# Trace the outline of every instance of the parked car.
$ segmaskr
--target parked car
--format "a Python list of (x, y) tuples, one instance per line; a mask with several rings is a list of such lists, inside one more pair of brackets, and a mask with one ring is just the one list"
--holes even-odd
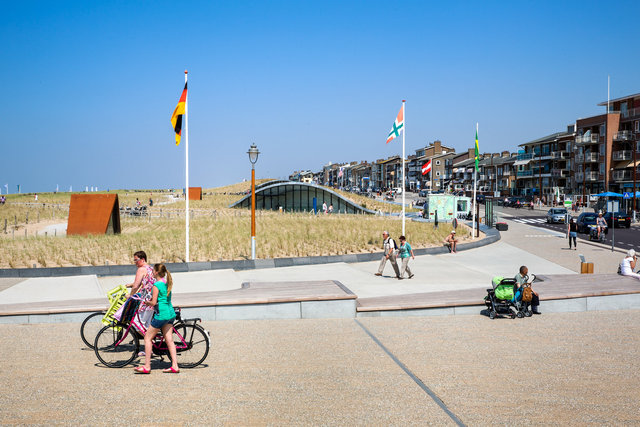
[(395, 194), (399, 195), (402, 194), (402, 189), (401, 187), (397, 187), (392, 189), (394, 193)]
[[(631, 223), (631, 217), (623, 212), (615, 212), (614, 216), (612, 212), (607, 212), (603, 215), (608, 227), (616, 226), (614, 227), (624, 227), (629, 228)], [(612, 224), (612, 217), (616, 218), (615, 219), (615, 224)]]
[(547, 211), (546, 219), (547, 223), (563, 223), (567, 220), (568, 212), (565, 208), (552, 208)]
[(595, 225), (598, 215), (595, 213), (589, 212), (585, 212), (580, 214), (577, 221), (578, 232), (583, 233), (589, 233), (589, 225)]
[(426, 190), (421, 190), (418, 195), (419, 197), (423, 198), (427, 197), (428, 193), (428, 191)]

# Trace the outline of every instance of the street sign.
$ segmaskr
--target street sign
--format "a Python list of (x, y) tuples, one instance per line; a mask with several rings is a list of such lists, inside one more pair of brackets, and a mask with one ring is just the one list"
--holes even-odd
[(623, 199), (629, 199), (633, 197), (630, 192), (624, 192), (623, 195)]
[(564, 204), (565, 208), (567, 209), (571, 209), (572, 205), (572, 201), (569, 199), (565, 199)]

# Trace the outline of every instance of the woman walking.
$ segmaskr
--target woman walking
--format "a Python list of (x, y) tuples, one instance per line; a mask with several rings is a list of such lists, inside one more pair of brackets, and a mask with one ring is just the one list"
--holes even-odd
[(139, 366), (135, 368), (135, 373), (150, 374), (150, 363), (152, 348), (152, 342), (158, 332), (161, 330), (168, 348), (172, 364), (171, 367), (163, 370), (164, 373), (179, 373), (179, 369), (177, 363), (176, 348), (172, 337), (173, 329), (173, 323), (176, 317), (174, 309), (171, 302), (172, 278), (170, 273), (164, 264), (160, 263), (153, 266), (154, 276), (156, 280), (153, 285), (152, 297), (150, 301), (145, 301), (145, 304), (150, 307), (155, 307), (155, 313), (149, 327), (146, 332), (144, 339), (145, 345), (145, 362), (144, 366)]
[(568, 224), (569, 249), (571, 250), (572, 248), (572, 239), (573, 241), (573, 249), (576, 250), (577, 248), (577, 234), (578, 228), (574, 218), (571, 218), (570, 222)]
[(406, 240), (405, 236), (400, 236), (399, 240), (401, 244), (399, 248), (399, 256), (402, 262), (400, 272), (398, 279), (403, 279), (405, 271), (406, 271), (410, 280), (414, 275), (411, 271), (408, 266), (409, 258), (415, 259), (413, 251), (410, 245)]

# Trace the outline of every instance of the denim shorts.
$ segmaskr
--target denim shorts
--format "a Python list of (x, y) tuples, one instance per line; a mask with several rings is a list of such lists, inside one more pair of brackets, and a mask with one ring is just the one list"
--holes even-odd
[(569, 236), (574, 238), (577, 237), (577, 232), (571, 232), (570, 231)]
[(166, 324), (173, 324), (175, 317), (171, 319), (167, 320), (160, 320), (154, 317), (149, 325), (157, 329), (162, 329), (162, 327)]

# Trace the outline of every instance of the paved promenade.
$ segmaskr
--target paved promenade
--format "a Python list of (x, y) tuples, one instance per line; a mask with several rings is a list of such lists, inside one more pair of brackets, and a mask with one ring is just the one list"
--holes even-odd
[(111, 369), (100, 366), (93, 352), (84, 348), (78, 334), (78, 324), (0, 325), (0, 339), (13, 344), (0, 346), (0, 424), (126, 425), (134, 419), (142, 425), (457, 425), (483, 426), (488, 425), (636, 425), (640, 423), (640, 345), (640, 311), (556, 313), (518, 320), (502, 319), (491, 321), (483, 316), (448, 316), (413, 318), (291, 320), (203, 322), (212, 335), (212, 349), (203, 366), (174, 375), (164, 374), (158, 369), (169, 366), (166, 359), (152, 359), (152, 375), (134, 375), (132, 368)]
[[(554, 313), (522, 319), (489, 319), (479, 314), (460, 316), (284, 320), (204, 321), (203, 326), (211, 332), (212, 348), (204, 365), (175, 375), (162, 374), (160, 368), (168, 367), (167, 359), (153, 358), (151, 376), (134, 375), (132, 368), (111, 369), (100, 366), (93, 352), (83, 346), (79, 336), (79, 323), (0, 324), (0, 338), (11, 345), (0, 346), (0, 424), (70, 424), (123, 425), (135, 419), (144, 424), (241, 425), (507, 425), (517, 424), (608, 425), (640, 425), (640, 344), (640, 309)], [(411, 263), (417, 277), (398, 282), (388, 266), (387, 277), (374, 277), (378, 263), (334, 264), (241, 271), (224, 270), (176, 274), (176, 297), (192, 292), (232, 291), (248, 281), (338, 280), (359, 296), (374, 297), (486, 287), (493, 275), (512, 275), (522, 263), (538, 274), (575, 274), (579, 268), (578, 253), (595, 262), (597, 271), (613, 272), (622, 254), (593, 245), (581, 245), (578, 251), (565, 251), (566, 238), (512, 221), (499, 243), (455, 254), (421, 256)], [(83, 276), (74, 278), (0, 279), (2, 303), (104, 298), (104, 291), (131, 278)], [(166, 405), (159, 396), (168, 396), (172, 404)]]

